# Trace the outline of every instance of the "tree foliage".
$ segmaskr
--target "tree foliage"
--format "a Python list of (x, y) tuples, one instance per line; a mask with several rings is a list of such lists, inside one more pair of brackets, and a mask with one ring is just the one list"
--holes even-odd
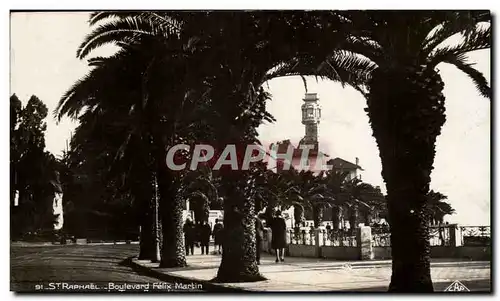
[[(59, 177), (60, 163), (53, 155), (45, 150), (45, 138), (46, 124), (44, 120), (47, 116), (47, 106), (36, 96), (31, 96), (24, 107), (18, 97), (14, 93), (10, 98), (10, 115), (11, 119), (10, 126), (10, 161), (11, 179), (10, 183), (11, 197), (11, 235), (13, 240), (25, 234), (46, 231), (52, 231), (56, 220), (53, 210), (53, 204), (55, 193), (61, 193), (62, 189)], [(14, 204), (17, 196), (19, 204)]]

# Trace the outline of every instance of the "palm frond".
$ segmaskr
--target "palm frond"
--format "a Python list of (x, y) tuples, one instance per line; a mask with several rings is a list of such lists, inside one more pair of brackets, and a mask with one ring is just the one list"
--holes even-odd
[(421, 52), (425, 57), (444, 41), (455, 34), (461, 33), (466, 37), (473, 34), (480, 22), (487, 22), (491, 20), (491, 16), (489, 11), (460, 11), (456, 12), (445, 12), (444, 15), (443, 22), (431, 31), (421, 44)]
[(167, 32), (161, 29), (164, 29), (149, 20), (141, 18), (127, 17), (125, 18), (116, 20), (100, 25), (84, 38), (84, 40), (79, 47), (77, 51), (77, 57), (81, 59), (85, 57), (93, 50), (103, 45), (111, 43), (116, 43), (131, 37), (137, 38), (145, 36), (160, 37)]
[(491, 27), (486, 28), (478, 28), (472, 33), (465, 37), (461, 42), (456, 45), (438, 48), (432, 53), (430, 55), (427, 60), (429, 68), (434, 68), (438, 64), (446, 60), (472, 51), (484, 49), (491, 48)]
[(451, 56), (443, 60), (443, 62), (451, 64), (455, 66), (460, 70), (466, 74), (474, 83), (477, 89), (482, 96), (491, 99), (492, 94), (492, 90), (488, 83), (488, 81), (482, 73), (473, 67), (475, 65), (471, 63), (467, 63), (462, 59), (458, 56), (453, 57)]
[(367, 58), (352, 52), (346, 51), (336, 51), (330, 56), (318, 65), (315, 61), (295, 59), (287, 63), (284, 63), (267, 75), (265, 80), (269, 80), (276, 77), (287, 76), (315, 76), (320, 78), (324, 78), (338, 82), (356, 87), (363, 85), (368, 81), (371, 76), (371, 72), (377, 68), (376, 64)]
[(124, 18), (137, 15), (141, 12), (127, 11), (99, 11), (97, 12), (93, 12), (90, 14), (88, 22), (92, 26), (101, 21), (112, 18)]
[(92, 71), (82, 78), (77, 81), (68, 91), (64, 93), (53, 112), (54, 116), (60, 121), (64, 115), (66, 115), (74, 119), (76, 119), (81, 111), (83, 109), (90, 104), (90, 100), (92, 99), (92, 94), (88, 88), (92, 85), (91, 81), (95, 78)]

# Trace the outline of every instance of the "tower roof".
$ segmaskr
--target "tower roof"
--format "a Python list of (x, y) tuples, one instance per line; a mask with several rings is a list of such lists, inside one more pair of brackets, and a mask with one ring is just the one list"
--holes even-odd
[(360, 166), (345, 160), (337, 157), (338, 158), (331, 159), (327, 161), (327, 164), (332, 166), (333, 169), (337, 169), (354, 170), (358, 169), (362, 170), (364, 169)]
[[(276, 154), (278, 154), (283, 155), (287, 153), (288, 149), (289, 146), (293, 148), (293, 158), (301, 158), (303, 150), (303, 149), (300, 148), (301, 143), (300, 142), (298, 147), (296, 147), (291, 143), (289, 139), (285, 140), (284, 140), (277, 143), (278, 147), (277, 146)], [(323, 153), (318, 150), (318, 146), (319, 145), (315, 144), (313, 149), (309, 149), (308, 158), (314, 157), (318, 157), (320, 154), (325, 157), (329, 157), (327, 154)]]
[(302, 100), (307, 101), (316, 101), (320, 99), (317, 97), (317, 93), (306, 93), (304, 99)]

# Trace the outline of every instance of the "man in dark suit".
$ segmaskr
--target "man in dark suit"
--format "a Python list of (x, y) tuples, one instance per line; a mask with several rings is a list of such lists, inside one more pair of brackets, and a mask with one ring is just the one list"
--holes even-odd
[(202, 256), (204, 254), (209, 255), (209, 244), (211, 233), (211, 228), (207, 221), (205, 220), (201, 226), (200, 229), (200, 236), (201, 252)]
[(183, 228), (185, 240), (185, 243), (186, 255), (190, 255), (188, 254), (194, 255), (194, 230), (194, 226), (190, 219), (187, 219), (185, 223)]

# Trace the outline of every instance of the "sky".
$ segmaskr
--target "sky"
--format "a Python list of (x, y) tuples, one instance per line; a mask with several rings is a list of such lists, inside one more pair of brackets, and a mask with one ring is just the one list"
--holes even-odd
[[(490, 100), (480, 97), (470, 79), (452, 66), (441, 64), (438, 68), (445, 83), (446, 110), (447, 120), (437, 141), (434, 169), (432, 174), (431, 188), (448, 196), (450, 202), (457, 212), (446, 220), (464, 225), (490, 225)], [(76, 50), (85, 35), (90, 32), (87, 13), (71, 12), (34, 13), (11, 13), (11, 59), (10, 94), (15, 93), (25, 104), (31, 95), (37, 95), (47, 106), (50, 113), (54, 110), (61, 96), (76, 81), (90, 71), (85, 62), (76, 59)], [(317, 81), (313, 78), (308, 78), (308, 92), (317, 93), (323, 110), (318, 132), (321, 150), (333, 157), (340, 157), (353, 163), (357, 156), (364, 171), (362, 175), (364, 181), (386, 190), (381, 175), (381, 163), (377, 147), (365, 111), (366, 101), (358, 91), (330, 81)], [(269, 81), (264, 87), (273, 95), (267, 106), (268, 111), (276, 117), (277, 122), (259, 127), (260, 140), (265, 143), (288, 139), (296, 144), (306, 131), (301, 123), (301, 111), (302, 99), (306, 91), (301, 79), (297, 77), (285, 77)], [(59, 123), (51, 115), (47, 118), (46, 149), (57, 155), (61, 154), (76, 124), (66, 118)], [(471, 61), (477, 63), (476, 67), (490, 80), (490, 50), (476, 51), (470, 55)], [(95, 55), (108, 55), (117, 48), (107, 47), (92, 53)]]

